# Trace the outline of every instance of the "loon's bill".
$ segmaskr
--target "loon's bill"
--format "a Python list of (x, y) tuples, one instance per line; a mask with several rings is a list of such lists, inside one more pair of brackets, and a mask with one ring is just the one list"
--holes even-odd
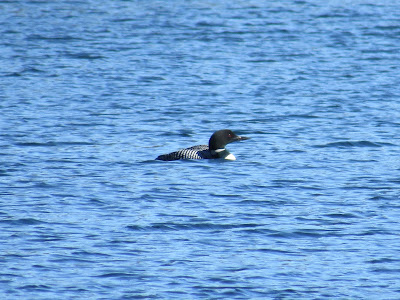
[(231, 130), (225, 129), (214, 132), (209, 141), (209, 145), (200, 145), (194, 146), (184, 149), (179, 150), (171, 153), (158, 156), (156, 160), (170, 161), (174, 160), (187, 159), (216, 159), (220, 158), (230, 160), (236, 160), (235, 156), (225, 149), (226, 145), (232, 142), (245, 140), (250, 139), (249, 137), (239, 136), (234, 133)]

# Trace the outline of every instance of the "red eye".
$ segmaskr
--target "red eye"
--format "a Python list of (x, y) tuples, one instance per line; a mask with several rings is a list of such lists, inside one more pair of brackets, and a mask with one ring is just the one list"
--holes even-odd
[(227, 134), (229, 135), (227, 136), (231, 138), (233, 136), (231, 134)]

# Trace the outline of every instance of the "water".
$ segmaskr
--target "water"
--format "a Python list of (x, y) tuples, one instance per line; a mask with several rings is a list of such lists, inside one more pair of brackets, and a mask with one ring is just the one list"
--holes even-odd
[[(0, 299), (395, 299), (400, 299), (400, 212), (399, 195), (400, 39), (400, 4), (394, 1), (102, 1), (0, 1), (1, 46), (0, 55), (0, 200)], [(228, 128), (253, 139), (228, 145), (237, 158), (233, 163), (215, 160), (163, 162), (153, 160), (158, 155), (193, 145), (206, 143), (214, 130)]]

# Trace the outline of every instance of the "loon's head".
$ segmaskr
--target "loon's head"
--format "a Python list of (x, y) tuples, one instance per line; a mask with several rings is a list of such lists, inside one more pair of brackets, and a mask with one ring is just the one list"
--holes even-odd
[(225, 146), (230, 143), (233, 142), (237, 141), (246, 140), (250, 138), (243, 136), (239, 136), (234, 133), (230, 130), (227, 129), (221, 130), (214, 132), (209, 141), (209, 146), (210, 150), (218, 152), (219, 149), (220, 151), (225, 150)]

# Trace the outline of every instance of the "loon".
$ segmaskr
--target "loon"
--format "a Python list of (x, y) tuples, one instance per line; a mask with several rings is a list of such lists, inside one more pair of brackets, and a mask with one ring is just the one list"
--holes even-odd
[(209, 145), (200, 145), (194, 146), (184, 149), (179, 150), (171, 153), (158, 156), (156, 160), (168, 161), (184, 159), (214, 159), (221, 158), (229, 160), (236, 160), (235, 156), (225, 149), (225, 146), (229, 143), (237, 141), (246, 140), (250, 138), (243, 136), (239, 136), (234, 133), (231, 130), (225, 129), (223, 130), (219, 130), (213, 133), (209, 140)]

